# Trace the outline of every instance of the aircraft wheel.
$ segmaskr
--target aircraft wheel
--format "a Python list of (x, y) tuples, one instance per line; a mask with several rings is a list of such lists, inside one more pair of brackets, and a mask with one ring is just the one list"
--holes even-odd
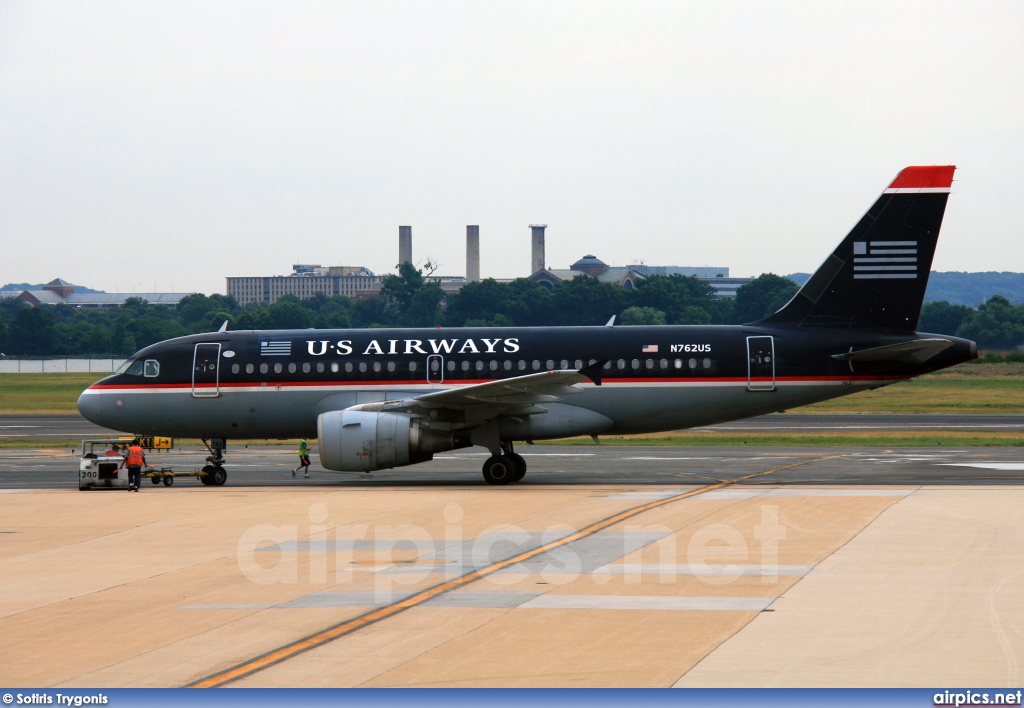
[(210, 465), (205, 465), (202, 469), (203, 474), (198, 477), (199, 481), (204, 485), (209, 486), (212, 484), (212, 475), (214, 468)]
[(163, 477), (163, 484), (168, 487), (173, 485), (174, 481), (174, 477), (172, 476), (167, 476)]
[(513, 462), (514, 472), (511, 482), (514, 483), (518, 482), (525, 477), (527, 470), (527, 464), (524, 458), (520, 455), (516, 453), (511, 453), (505, 456)]
[(483, 475), (486, 482), (492, 485), (506, 485), (511, 482), (515, 474), (515, 464), (505, 456), (492, 456), (484, 463), (483, 470)]
[(218, 466), (214, 470), (212, 477), (211, 484), (215, 486), (223, 486), (225, 483), (227, 478), (227, 474), (223, 467)]

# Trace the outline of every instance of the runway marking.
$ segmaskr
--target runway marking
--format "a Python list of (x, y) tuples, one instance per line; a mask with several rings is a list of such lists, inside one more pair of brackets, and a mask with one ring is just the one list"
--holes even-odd
[(537, 597), (519, 606), (520, 609), (594, 609), (617, 610), (671, 610), (710, 611), (761, 611), (775, 601), (776, 597), (696, 597), (674, 596), (603, 596), (581, 595), (558, 595), (546, 594)]
[(938, 463), (942, 466), (957, 466), (986, 469), (1013, 471), (1024, 471), (1024, 463), (1014, 462), (988, 462), (986, 463)]
[(376, 623), (423, 604), (445, 593), (462, 587), (497, 572), (591, 535), (650, 510), (706, 492), (730, 486), (748, 480), (816, 462), (839, 458), (843, 455), (831, 455), (802, 461), (769, 470), (715, 483), (661, 500), (655, 500), (609, 516), (562, 538), (533, 549), (415, 593), (393, 604), (373, 610), (342, 622), (186, 685), (195, 688), (214, 688), (224, 686)]

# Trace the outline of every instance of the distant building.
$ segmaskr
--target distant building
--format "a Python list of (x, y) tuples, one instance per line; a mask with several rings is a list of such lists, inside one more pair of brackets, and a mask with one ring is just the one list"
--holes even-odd
[(618, 267), (609, 266), (595, 256), (588, 254), (566, 269), (542, 269), (530, 275), (529, 279), (549, 287), (582, 275), (591, 275), (601, 282), (615, 284), (631, 290), (638, 281), (652, 275), (681, 275), (695, 277), (707, 281), (718, 297), (735, 297), (737, 288), (751, 281), (751, 278), (728, 278), (728, 268), (714, 267), (692, 267), (635, 265)]
[(323, 267), (319, 265), (295, 264), (291, 275), (286, 276), (248, 277), (227, 277), (227, 294), (234, 297), (242, 307), (255, 302), (274, 303), (288, 293), (303, 300), (321, 293), (328, 296), (367, 297), (379, 292), (382, 277), (361, 266), (339, 266)]
[(633, 266), (621, 267), (613, 267), (609, 266), (595, 256), (588, 254), (567, 269), (553, 269), (543, 268), (530, 275), (529, 279), (548, 287), (553, 287), (559, 283), (572, 279), (581, 275), (589, 275), (596, 278), (601, 282), (614, 284), (631, 290), (637, 281), (644, 279), (644, 275), (635, 270)]
[(41, 290), (14, 290), (0, 291), (0, 299), (12, 297), (27, 303), (33, 307), (46, 304), (64, 304), (78, 308), (89, 309), (114, 309), (120, 307), (130, 298), (138, 298), (153, 304), (165, 306), (174, 310), (182, 299), (194, 293), (77, 293), (73, 285), (59, 278), (45, 284)]

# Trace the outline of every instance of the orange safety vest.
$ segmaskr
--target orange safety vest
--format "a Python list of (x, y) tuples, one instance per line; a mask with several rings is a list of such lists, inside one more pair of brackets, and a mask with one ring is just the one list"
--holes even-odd
[(127, 467), (137, 466), (142, 467), (145, 463), (143, 450), (140, 446), (134, 445), (129, 448), (129, 455), (125, 463)]

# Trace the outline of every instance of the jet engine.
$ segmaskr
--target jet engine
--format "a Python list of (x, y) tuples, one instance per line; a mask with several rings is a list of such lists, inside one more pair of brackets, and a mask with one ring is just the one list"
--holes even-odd
[(455, 449), (453, 434), (422, 427), (419, 419), (404, 414), (341, 410), (324, 413), (318, 417), (318, 434), (321, 464), (328, 469), (340, 471), (374, 471), (429, 461), (434, 453)]

